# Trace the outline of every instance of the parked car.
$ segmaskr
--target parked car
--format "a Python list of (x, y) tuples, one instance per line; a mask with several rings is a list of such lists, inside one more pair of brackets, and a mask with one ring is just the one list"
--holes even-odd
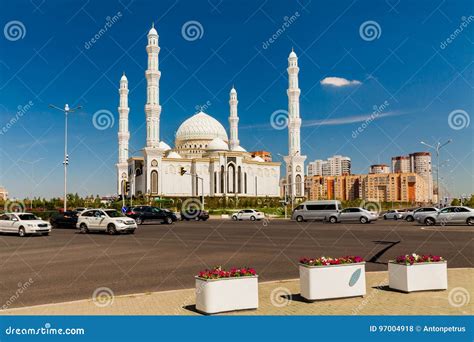
[(207, 221), (209, 218), (209, 212), (204, 210), (196, 209), (197, 210), (191, 209), (193, 210), (190, 209), (186, 210), (182, 210), (180, 214), (180, 218), (183, 222), (183, 220), (189, 221), (190, 220), (203, 221)]
[(238, 211), (240, 212), (235, 213), (231, 216), (234, 221), (241, 220), (250, 220), (252, 221), (264, 219), (265, 216), (264, 213), (253, 209), (247, 209), (243, 210)]
[(37, 234), (48, 235), (51, 230), (51, 225), (46, 221), (45, 221), (31, 213), (5, 213), (0, 216), (0, 232), (7, 233), (13, 233), (17, 234), (21, 237), (24, 237), (30, 234)]
[(444, 225), (447, 224), (466, 224), (470, 226), (474, 226), (474, 209), (468, 207), (462, 206), (450, 206), (442, 209), (436, 212), (433, 212), (425, 216), (419, 216), (416, 220), (420, 223), (422, 223), (428, 226), (432, 226), (438, 224)]
[(126, 215), (134, 219), (138, 225), (142, 224), (146, 221), (160, 221), (166, 224), (171, 224), (178, 219), (176, 215), (173, 211), (167, 209), (163, 209), (151, 206), (147, 206), (143, 205), (144, 206), (137, 206), (130, 208), (126, 211)]
[(357, 207), (351, 208), (346, 208), (340, 211), (339, 213), (331, 215), (329, 218), (329, 222), (331, 223), (344, 222), (357, 221), (363, 224), (372, 222), (378, 219), (378, 213), (372, 212), (363, 208)]
[(103, 231), (112, 235), (117, 233), (126, 232), (133, 234), (137, 226), (135, 220), (127, 217), (117, 210), (111, 209), (90, 209), (82, 212), (78, 218), (78, 221), (76, 227), (80, 229), (81, 233), (87, 233), (90, 231)]
[(396, 220), (401, 219), (403, 218), (403, 214), (397, 210), (388, 210), (383, 216), (384, 220), (392, 219)]
[(434, 207), (421, 207), (423, 208), (419, 208), (409, 211), (407, 211), (404, 215), (404, 219), (408, 222), (412, 222), (416, 219), (417, 215), (424, 215), (438, 211), (438, 209)]
[(337, 215), (342, 208), (341, 202), (336, 200), (322, 200), (318, 201), (308, 201), (301, 204), (296, 207), (293, 211), (292, 216), (292, 220), (296, 220), (297, 222), (301, 222), (309, 220), (321, 220), (326, 221), (332, 216)]
[(50, 222), (53, 228), (76, 228), (79, 213), (75, 211), (67, 211), (65, 212), (61, 212), (54, 215), (50, 218)]

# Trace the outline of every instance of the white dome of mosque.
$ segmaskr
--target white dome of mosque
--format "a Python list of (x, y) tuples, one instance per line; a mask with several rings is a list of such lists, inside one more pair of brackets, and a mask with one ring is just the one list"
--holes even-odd
[(224, 142), (229, 140), (228, 139), (227, 133), (224, 127), (215, 119), (207, 114), (203, 112), (199, 112), (186, 120), (181, 124), (177, 131), (176, 136), (176, 141), (201, 140), (212, 140), (215, 138), (221, 138)]
[(173, 151), (172, 151), (168, 153), (167, 158), (180, 159), (182, 158), (179, 154)]
[(160, 141), (158, 147), (161, 150), (166, 151), (171, 150), (171, 147), (169, 145), (162, 141)]
[(123, 81), (127, 81), (127, 78), (124, 72), (120, 80)]
[(242, 146), (238, 146), (234, 148), (233, 147), (232, 151), (243, 152), (247, 152)]
[(149, 32), (148, 35), (158, 35), (158, 34), (155, 28), (154, 29), (154, 24), (152, 24), (152, 27)]
[(290, 54), (289, 53), (289, 58), (296, 58), (297, 56), (293, 49), (292, 50)]
[(214, 138), (208, 145), (207, 150), (210, 151), (228, 151), (229, 149), (228, 144), (220, 138)]

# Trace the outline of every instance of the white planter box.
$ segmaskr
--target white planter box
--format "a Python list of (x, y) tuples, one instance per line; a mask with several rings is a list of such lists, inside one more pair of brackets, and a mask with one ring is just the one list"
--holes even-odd
[(446, 290), (448, 285), (447, 282), (447, 264), (446, 260), (441, 262), (421, 263), (416, 263), (412, 265), (399, 264), (392, 262), (388, 262), (389, 282), (389, 286), (390, 288), (405, 292), (432, 290)]
[(348, 297), (363, 296), (366, 294), (365, 262), (346, 264), (326, 266), (309, 266), (300, 264), (299, 268), (300, 276), (300, 288), (301, 296), (308, 300), (317, 300)]
[(208, 280), (196, 277), (196, 310), (205, 313), (210, 314), (229, 311), (251, 309), (258, 309), (258, 276), (245, 276), (243, 277), (212, 279)]

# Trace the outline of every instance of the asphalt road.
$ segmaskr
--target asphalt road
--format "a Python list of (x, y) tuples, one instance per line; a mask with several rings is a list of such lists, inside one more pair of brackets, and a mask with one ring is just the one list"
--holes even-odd
[[(359, 255), (368, 260), (367, 271), (387, 270), (386, 262), (398, 255), (414, 252), (421, 254), (438, 254), (448, 259), (448, 267), (473, 267), (473, 228), (468, 226), (424, 227), (411, 223), (396, 221), (380, 221), (370, 224), (332, 224), (317, 222), (300, 223), (278, 220), (263, 222), (211, 220), (205, 222), (178, 222), (172, 225), (150, 224), (141, 225), (134, 235), (111, 236), (100, 233), (83, 235), (72, 229), (54, 229), (50, 236), (37, 236), (22, 238), (11, 235), (0, 235), (0, 311), (7, 302), (9, 308), (90, 298), (98, 287), (108, 287), (117, 295), (194, 287), (194, 276), (200, 270), (217, 265), (231, 266), (253, 266), (257, 271), (262, 281), (298, 278), (298, 258), (304, 256), (328, 256)], [(26, 283), (23, 287), (22, 294), (17, 291)]]

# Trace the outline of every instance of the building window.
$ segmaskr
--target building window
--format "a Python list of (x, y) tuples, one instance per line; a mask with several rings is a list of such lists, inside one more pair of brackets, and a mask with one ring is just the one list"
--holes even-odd
[(151, 173), (151, 193), (153, 194), (157, 194), (158, 192), (158, 172), (155, 170), (154, 169)]
[(214, 193), (215, 193), (219, 192), (217, 190), (217, 172), (214, 172)]
[(247, 173), (244, 173), (244, 192), (246, 195), (247, 191)]
[(220, 177), (220, 189), (221, 193), (224, 193), (225, 192), (224, 183), (224, 174), (225, 174), (224, 170), (224, 166), (221, 166)]
[(228, 193), (235, 193), (235, 183), (236, 179), (235, 174), (235, 167), (233, 164), (229, 164), (228, 169), (227, 178), (228, 189)]
[(237, 174), (238, 180), (238, 193), (241, 193), (242, 191), (242, 183), (241, 185), (242, 181), (241, 176), (242, 175), (241, 166), (238, 166), (238, 176)]
[(301, 175), (297, 174), (299, 175), (296, 175), (295, 180), (296, 192), (296, 196), (301, 196), (301, 181), (302, 183)]

